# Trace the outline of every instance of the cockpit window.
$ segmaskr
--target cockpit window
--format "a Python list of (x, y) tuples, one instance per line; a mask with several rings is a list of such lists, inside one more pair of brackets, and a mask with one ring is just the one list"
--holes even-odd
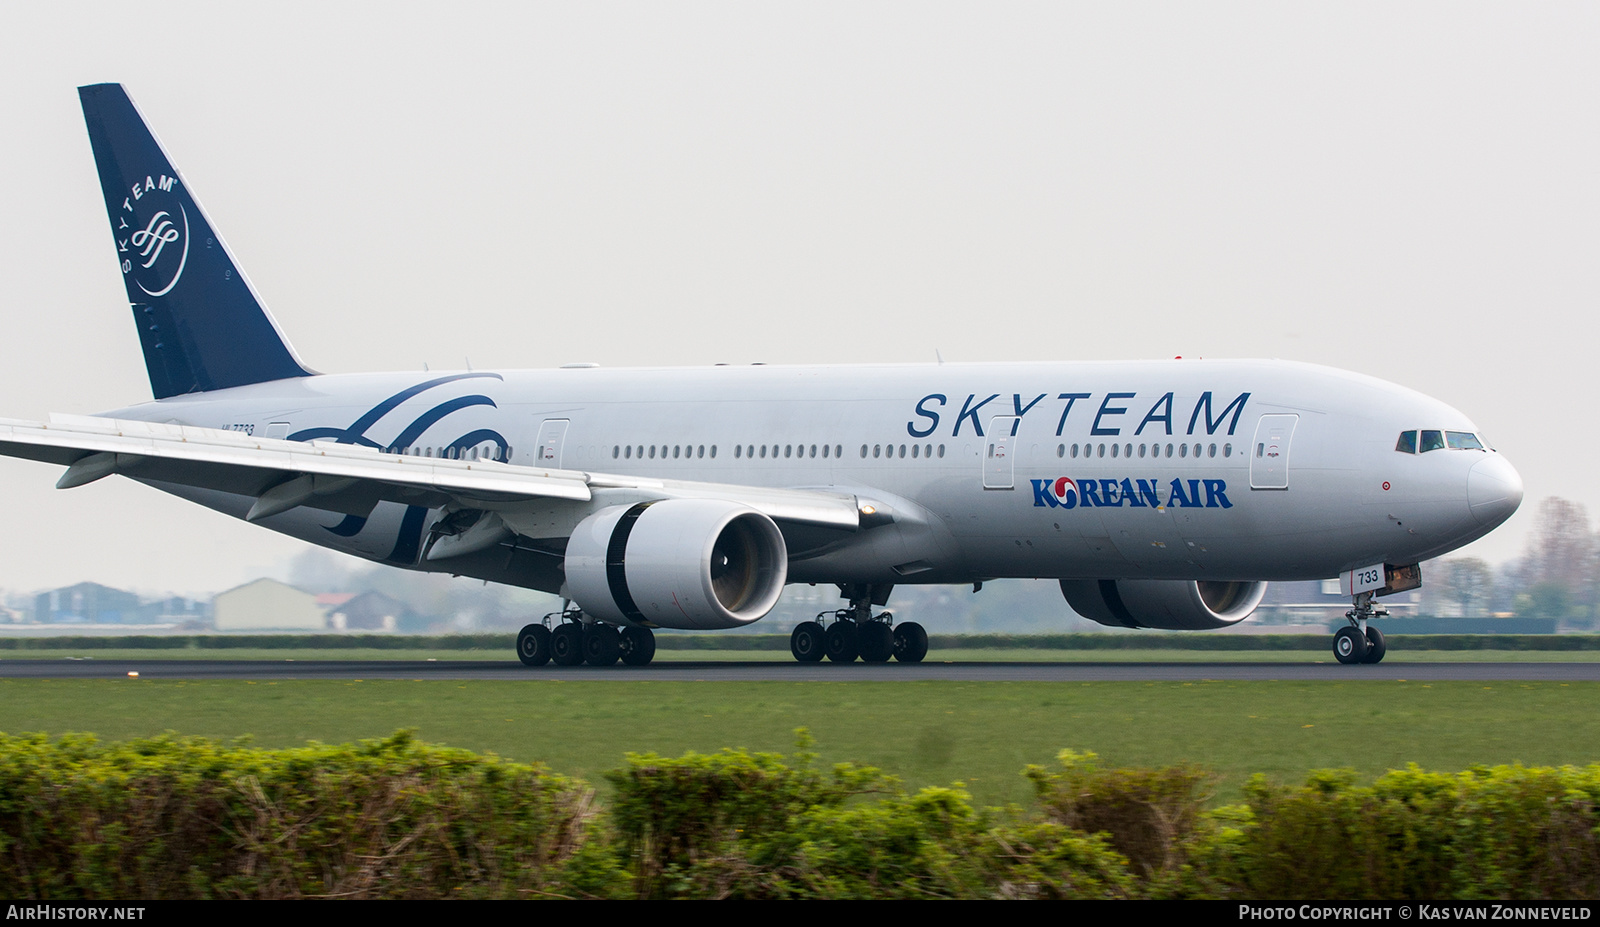
[(1448, 448), (1453, 449), (1473, 449), (1484, 450), (1485, 446), (1479, 436), (1474, 433), (1436, 430), (1420, 430), (1420, 447), (1418, 442), (1419, 430), (1408, 430), (1400, 433), (1396, 448), (1396, 452), (1413, 454)]

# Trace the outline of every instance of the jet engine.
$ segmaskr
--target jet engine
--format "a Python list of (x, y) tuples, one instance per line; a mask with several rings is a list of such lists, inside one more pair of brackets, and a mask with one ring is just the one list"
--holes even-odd
[(680, 629), (727, 629), (754, 622), (769, 612), (778, 601), (787, 577), (787, 549), (780, 531), (768, 516), (747, 506), (715, 499), (673, 499), (609, 507), (585, 518), (572, 533), (564, 558), (568, 594), (589, 615), (615, 624)]
[(1261, 602), (1267, 586), (1264, 582), (1150, 580), (1061, 580), (1060, 585), (1064, 596), (1073, 610), (1086, 618), (1107, 626), (1172, 630), (1200, 630), (1221, 628), (1237, 623), (1250, 615)]

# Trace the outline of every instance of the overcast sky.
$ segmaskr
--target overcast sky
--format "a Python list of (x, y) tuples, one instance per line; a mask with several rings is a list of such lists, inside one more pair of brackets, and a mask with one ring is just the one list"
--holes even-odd
[[(1600, 514), (1600, 432), (1591, 419), (1600, 249), (1600, 6), (1592, 3), (761, 4), (141, 4), (15, 4), (0, 32), (0, 185), (0, 273), (8, 283), (0, 342), (0, 417), (108, 409), (150, 397), (74, 88), (87, 82), (124, 82), (306, 362), (325, 372), (442, 367), (827, 362), (1156, 358), (1176, 356), (1289, 358), (1359, 370), (1415, 388), (1463, 409), (1523, 473), (1529, 499), (1514, 520), (1467, 551), (1497, 562), (1517, 554), (1541, 498), (1564, 495)], [(55, 467), (0, 460), (8, 528), (0, 589), (36, 590), (88, 578), (147, 591), (213, 592), (277, 568), (301, 545), (119, 479), (57, 492)]]

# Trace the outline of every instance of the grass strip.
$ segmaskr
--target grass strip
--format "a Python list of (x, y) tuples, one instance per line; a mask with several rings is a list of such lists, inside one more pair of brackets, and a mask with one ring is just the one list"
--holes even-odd
[(1050, 763), (1061, 748), (1096, 751), (1110, 765), (1152, 767), (1195, 762), (1219, 774), (1217, 801), (1238, 801), (1249, 774), (1260, 772), (1280, 782), (1299, 782), (1310, 768), (1349, 767), (1365, 781), (1413, 761), (1433, 769), (1463, 769), (1478, 764), (1584, 764), (1600, 760), (1600, 714), (1593, 711), (1600, 683), (1208, 682), (977, 683), (973, 682), (724, 682), (542, 679), (535, 673), (520, 681), (324, 681), (0, 680), (7, 733), (91, 731), (107, 739), (123, 740), (172, 732), (227, 740), (243, 736), (270, 748), (386, 737), (398, 727), (413, 728), (422, 740), (533, 762), (596, 782), (631, 750), (673, 755), (735, 747), (782, 752), (790, 748), (795, 727), (811, 729), (823, 762), (859, 761), (894, 770), (914, 788), (963, 781), (980, 806), (1025, 802), (1032, 792), (1019, 771), (1031, 763)]

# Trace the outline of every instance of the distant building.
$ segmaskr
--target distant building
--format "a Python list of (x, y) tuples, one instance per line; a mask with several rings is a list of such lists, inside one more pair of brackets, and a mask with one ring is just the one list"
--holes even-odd
[(135, 624), (144, 622), (140, 599), (136, 594), (90, 582), (86, 582), (38, 594), (35, 598), (35, 621), (42, 623), (117, 624)]
[(330, 613), (350, 600), (356, 597), (356, 593), (320, 593), (315, 596), (318, 605), (326, 613)]
[(172, 596), (144, 603), (140, 608), (141, 622), (147, 624), (175, 625), (192, 627), (211, 626), (211, 609), (209, 603), (191, 598), (176, 596)]
[(263, 578), (216, 595), (211, 603), (216, 629), (220, 631), (322, 631), (328, 627), (324, 610), (318, 605), (316, 596), (275, 580)]
[(414, 617), (409, 608), (397, 600), (380, 592), (370, 591), (359, 595), (343, 596), (343, 600), (330, 607), (327, 613), (329, 626), (335, 630), (362, 631), (395, 631), (403, 622), (407, 622)]

